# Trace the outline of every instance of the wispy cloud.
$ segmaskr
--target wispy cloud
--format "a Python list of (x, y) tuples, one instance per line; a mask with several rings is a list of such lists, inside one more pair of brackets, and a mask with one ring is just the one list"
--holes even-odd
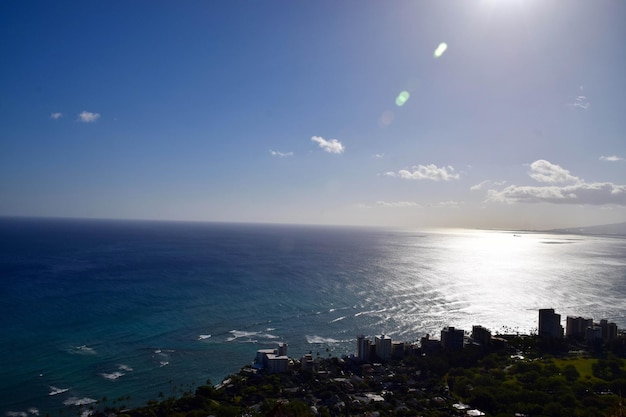
[(403, 208), (414, 207), (418, 208), (423, 206), (422, 205), (418, 203), (411, 201), (399, 201), (395, 202), (377, 201), (376, 204), (377, 206), (393, 208)]
[(573, 102), (567, 104), (573, 108), (577, 108), (585, 110), (589, 108), (590, 107), (590, 103), (587, 97), (583, 95), (580, 95), (575, 98)]
[(292, 152), (282, 152), (278, 151), (270, 150), (270, 154), (275, 157), (283, 158), (286, 157), (290, 157), (294, 155), (294, 153)]
[(422, 180), (443, 181), (456, 180), (460, 178), (459, 174), (454, 172), (454, 168), (451, 166), (438, 167), (432, 163), (427, 165), (412, 166), (412, 170), (404, 169), (397, 172), (387, 172), (382, 175), (393, 177), (397, 177), (409, 180)]
[(394, 209), (413, 208), (417, 209), (440, 208), (448, 208), (455, 209), (460, 207), (466, 203), (460, 201), (456, 201), (450, 200), (436, 203), (421, 204), (414, 201), (376, 201), (374, 205), (366, 204), (362, 203), (357, 205), (358, 208), (365, 208), (370, 209), (374, 207), (380, 207)]
[(52, 113), (50, 117), (52, 117), (50, 118), (56, 120), (62, 117), (63, 115), (63, 114), (59, 112), (55, 112), (53, 113)]
[(100, 117), (100, 113), (95, 113), (84, 111), (79, 114), (78, 119), (80, 121), (85, 123), (89, 123), (97, 121)]
[(313, 136), (311, 139), (311, 141), (318, 143), (319, 147), (323, 149), (326, 152), (336, 154), (342, 154), (345, 150), (345, 146), (341, 142), (336, 139), (325, 140), (323, 137)]
[(443, 201), (433, 205), (433, 207), (438, 208), (451, 208), (455, 209), (460, 207), (465, 203), (461, 201), (456, 201), (450, 200), (448, 201)]
[(614, 155), (610, 156), (600, 156), (599, 160), (613, 162), (625, 160), (623, 159), (625, 158)]
[(544, 186), (525, 186), (511, 185), (501, 190), (491, 189), (487, 190), (487, 201), (511, 203), (517, 202), (526, 203), (584, 204), (591, 205), (604, 205), (609, 204), (626, 205), (626, 185), (620, 185), (607, 182), (600, 182), (590, 183), (570, 174), (568, 170), (544, 160), (539, 160), (531, 164), (531, 170), (528, 175), (536, 181), (553, 184)]
[(499, 181), (485, 180), (480, 183), (470, 187), (471, 192), (472, 191), (479, 191), (485, 189), (486, 189), (491, 186), (501, 186), (507, 183), (505, 182), (507, 181)]
[(379, 154), (374, 154), (373, 157), (377, 159), (380, 159), (384, 158), (385, 154), (383, 153)]

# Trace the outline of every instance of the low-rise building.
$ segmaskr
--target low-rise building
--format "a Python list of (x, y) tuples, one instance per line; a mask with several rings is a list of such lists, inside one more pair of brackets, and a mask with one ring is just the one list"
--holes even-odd
[(585, 338), (585, 342), (591, 347), (601, 347), (603, 339), (602, 330), (602, 326), (594, 325), (596, 326), (588, 327), (586, 330)]
[(289, 359), (287, 355), (287, 343), (280, 343), (277, 349), (261, 349), (257, 351), (255, 362), (256, 366), (271, 373), (287, 372), (289, 365)]
[(441, 350), (441, 341), (436, 339), (431, 339), (429, 334), (428, 334), (420, 339), (420, 347), (422, 352), (429, 354), (435, 353)]
[(302, 370), (308, 371), (310, 372), (314, 371), (315, 367), (315, 362), (313, 358), (313, 355), (309, 353), (310, 354), (305, 354), (301, 359), (301, 364)]

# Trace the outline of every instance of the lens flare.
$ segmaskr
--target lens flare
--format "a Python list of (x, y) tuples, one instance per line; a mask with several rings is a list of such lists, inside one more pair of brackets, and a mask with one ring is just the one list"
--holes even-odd
[(410, 96), (410, 95), (407, 91), (404, 91), (400, 92), (395, 101), (396, 105), (400, 107), (404, 105), (408, 100)]
[(433, 55), (435, 58), (439, 58), (440, 57), (444, 54), (448, 47), (446, 43), (442, 42), (443, 43), (440, 43), (434, 52)]

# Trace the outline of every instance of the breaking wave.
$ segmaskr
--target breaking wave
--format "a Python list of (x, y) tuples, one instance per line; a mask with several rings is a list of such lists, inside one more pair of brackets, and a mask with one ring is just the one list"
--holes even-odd
[(311, 336), (310, 335), (306, 335), (307, 342), (310, 344), (330, 344), (339, 343), (342, 341), (332, 338), (328, 338), (315, 335)]
[(63, 402), (64, 405), (69, 406), (80, 406), (92, 404), (97, 402), (97, 400), (90, 398), (86, 397), (82, 398), (75, 397), (71, 397), (69, 398)]
[(48, 395), (51, 396), (52, 396), (64, 393), (70, 390), (68, 389), (70, 388), (59, 388), (52, 386), (50, 386), (50, 391)]

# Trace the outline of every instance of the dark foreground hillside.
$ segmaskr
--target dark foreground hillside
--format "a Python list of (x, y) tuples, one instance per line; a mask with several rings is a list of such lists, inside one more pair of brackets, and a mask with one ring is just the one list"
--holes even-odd
[(149, 403), (146, 407), (120, 411), (123, 405), (100, 403), (90, 410), (76, 409), (77, 414), (108, 415), (115, 414), (122, 417), (292, 416), (551, 416), (624, 416), (621, 393), (626, 393), (626, 370), (622, 347), (594, 354), (557, 347), (548, 350), (538, 348), (536, 337), (516, 337), (504, 338), (487, 353), (475, 345), (456, 352), (437, 352), (427, 354), (416, 348), (407, 350), (403, 358), (386, 363), (359, 363), (353, 358), (322, 358), (318, 352), (314, 369), (303, 369), (299, 361), (295, 359), (288, 372), (271, 374), (247, 366), (217, 386), (209, 384), (190, 391)]

